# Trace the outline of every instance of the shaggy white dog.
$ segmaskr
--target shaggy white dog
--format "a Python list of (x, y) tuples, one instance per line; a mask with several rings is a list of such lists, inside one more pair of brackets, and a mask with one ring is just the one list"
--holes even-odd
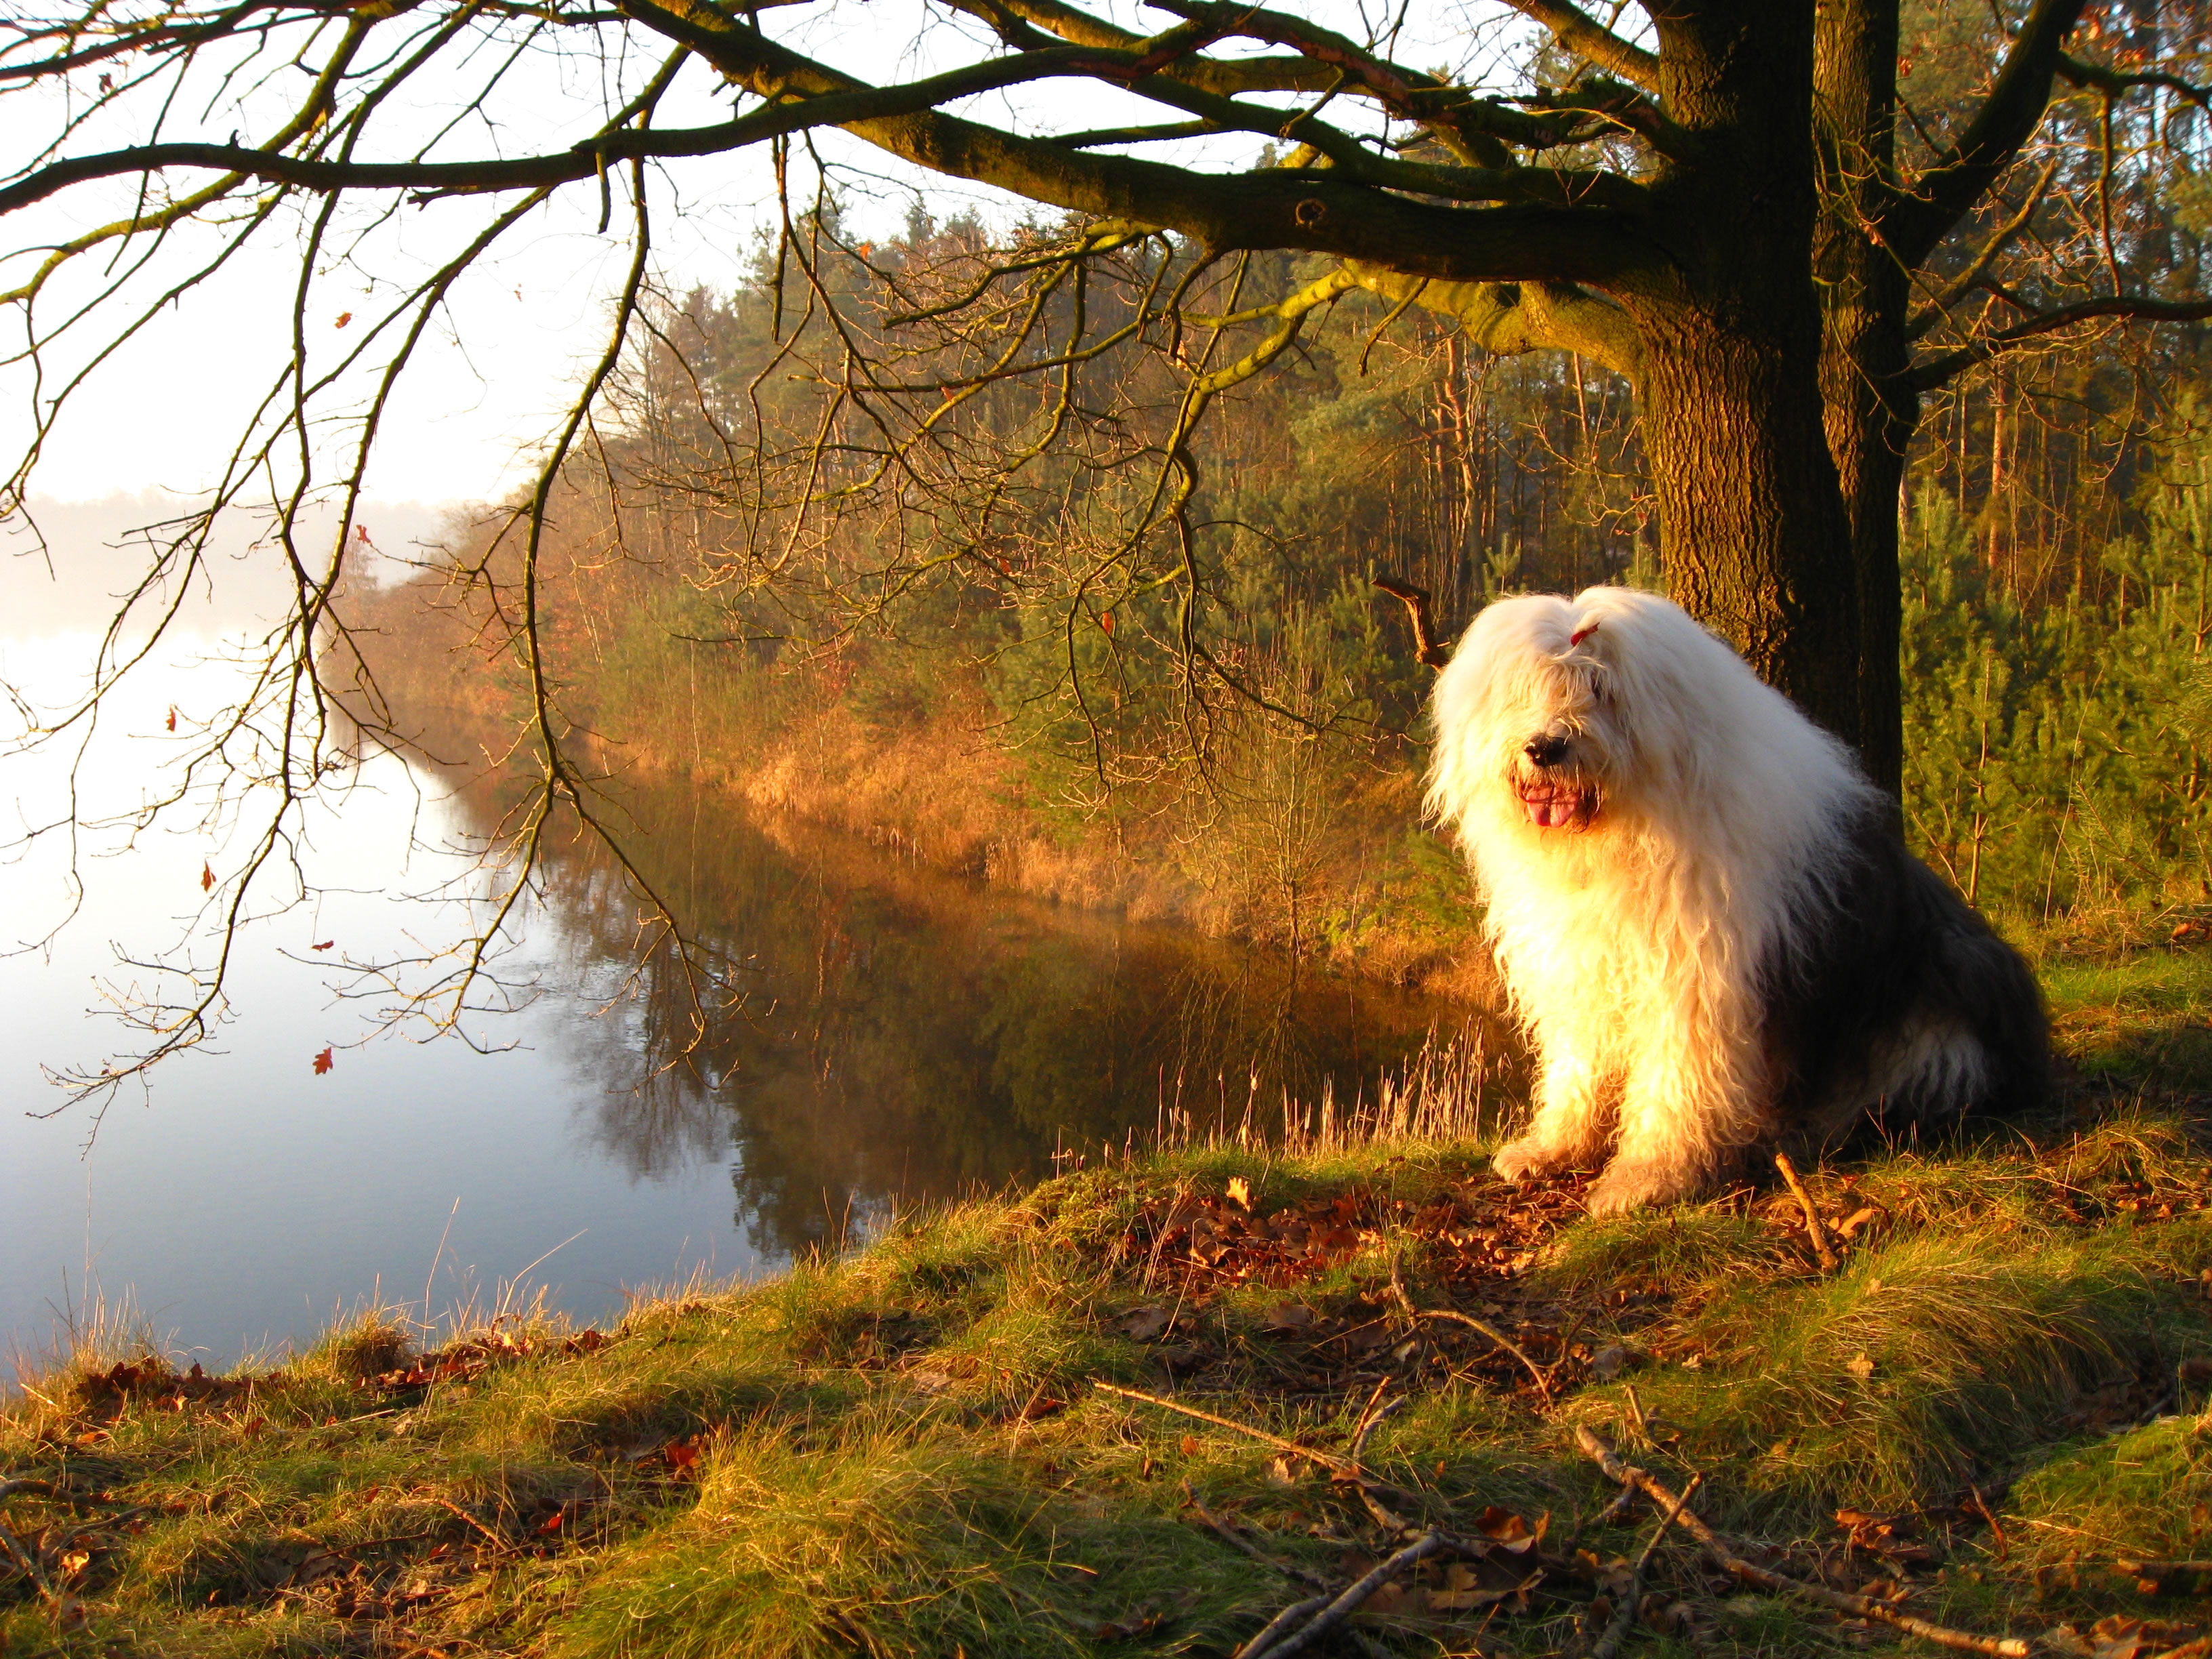
[(1455, 830), (1488, 900), (1488, 932), (1510, 995), (1541, 1060), (1533, 1121), (1494, 1161), (1507, 1179), (1606, 1165), (1587, 1197), (1596, 1213), (1679, 1198), (1708, 1185), (1753, 1143), (1829, 1144), (1872, 1112), (1887, 1119), (1935, 1120), (1978, 1108), (2030, 1106), (2048, 1089), (2047, 1029), (2035, 982), (2019, 957), (1900, 843), (1887, 800), (1864, 779), (1849, 753), (1674, 604), (1634, 590), (1595, 586), (1572, 599), (1533, 595), (1496, 602), (1476, 617), (1436, 685), (1430, 808)]

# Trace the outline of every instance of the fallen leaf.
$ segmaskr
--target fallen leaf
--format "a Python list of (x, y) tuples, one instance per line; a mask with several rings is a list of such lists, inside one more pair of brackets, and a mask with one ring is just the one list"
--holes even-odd
[(556, 1510), (536, 1530), (542, 1534), (549, 1534), (559, 1532), (564, 1524), (566, 1515), (565, 1509)]
[(1522, 1516), (1495, 1505), (1485, 1508), (1475, 1518), (1475, 1529), (1501, 1547), (1515, 1553), (1523, 1553), (1535, 1543), (1538, 1534)]
[[(1226, 1186), (1226, 1194), (1230, 1200), (1248, 1212), (1251, 1209), (1251, 1190), (1248, 1180), (1240, 1175), (1230, 1177)], [(1110, 614), (1107, 620), (1110, 623)], [(1109, 625), (1108, 631), (1112, 632)]]
[(1862, 1351), (1845, 1364), (1844, 1369), (1862, 1382), (1869, 1381), (1874, 1375), (1876, 1369), (1875, 1363)]
[[(1846, 1241), (1850, 1240), (1858, 1230), (1869, 1223), (1878, 1218), (1881, 1212), (1875, 1206), (1864, 1206), (1855, 1212), (1833, 1229), (1837, 1237)], [(1875, 1281), (1869, 1289), (1878, 1288), (1879, 1281)]]
[(661, 1455), (672, 1471), (680, 1474), (689, 1473), (697, 1466), (701, 1455), (699, 1445), (696, 1440), (672, 1440), (661, 1449)]
[(1179, 1448), (1182, 1455), (1187, 1457), (1197, 1455), (1201, 1449), (1201, 1443), (1198, 1437), (1194, 1435), (1185, 1435), (1181, 1439)]
[(64, 1576), (72, 1577), (82, 1572), (91, 1561), (89, 1552), (79, 1549), (67, 1552), (59, 1558), (58, 1565)]
[(328, 1073), (334, 1066), (333, 1046), (327, 1046), (313, 1058), (313, 1073), (319, 1076)]
[(1165, 1332), (1171, 1322), (1171, 1316), (1166, 1310), (1157, 1307), (1144, 1307), (1133, 1310), (1121, 1322), (1121, 1329), (1134, 1340), (1149, 1341), (1155, 1340)]
[(1617, 1377), (1628, 1367), (1632, 1356), (1630, 1350), (1622, 1345), (1609, 1345), (1598, 1350), (1590, 1361), (1591, 1374), (1601, 1381), (1611, 1381)]

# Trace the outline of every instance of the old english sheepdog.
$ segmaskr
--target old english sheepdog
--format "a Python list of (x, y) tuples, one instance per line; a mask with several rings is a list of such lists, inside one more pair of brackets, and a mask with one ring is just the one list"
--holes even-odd
[(2050, 1086), (2046, 1024), (2037, 986), (2022, 960), (1901, 843), (1887, 799), (1865, 779), (1850, 754), (1675, 605), (1640, 592), (1601, 586), (1577, 595), (1509, 598), (1480, 612), (1436, 684), (1430, 809), (1455, 830), (1488, 901), (1487, 930), (1511, 999), (1541, 1061), (1532, 1121), (1493, 1164), (1509, 1180), (1605, 1166), (1586, 1196), (1594, 1213), (1692, 1195), (1758, 1143), (1818, 1151), (1871, 1114), (1889, 1123), (1945, 1120), (1968, 1110), (2031, 1107)]

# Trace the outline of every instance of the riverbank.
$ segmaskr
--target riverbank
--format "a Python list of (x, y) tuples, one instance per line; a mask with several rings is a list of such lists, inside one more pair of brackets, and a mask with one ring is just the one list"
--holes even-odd
[[(1589, 1221), (1568, 1186), (1510, 1189), (1490, 1179), (1481, 1142), (1396, 1140), (1283, 1153), (1228, 1145), (1170, 1149), (908, 1220), (860, 1251), (751, 1286), (698, 1286), (641, 1300), (610, 1330), (511, 1318), (422, 1354), (400, 1325), (369, 1317), (286, 1365), (206, 1378), (123, 1349), (89, 1351), (40, 1378), (0, 1419), (0, 1612), (6, 1653), (697, 1655), (1227, 1653), (1285, 1607), (1351, 1585), (1407, 1536), (1449, 1535), (1347, 1627), (1369, 1653), (1580, 1652), (1615, 1610), (1656, 1520), (1648, 1503), (1621, 1511), (1578, 1434), (1602, 1434), (1734, 1537), (1751, 1567), (1981, 1636), (2038, 1637), (2059, 1654), (2196, 1654), (2205, 1608), (2183, 1563), (2212, 1554), (2212, 1103), (2173, 1024), (2203, 1025), (2202, 959), (2162, 975), (2053, 983), (2061, 1030), (2091, 1073), (2051, 1118), (1936, 1148), (1879, 1150), (1808, 1174), (1837, 1261), (1822, 1266), (1791, 1194), (1771, 1186), (1656, 1214)], [(1632, 1643), (1647, 1653), (1831, 1653), (1899, 1642), (1892, 1626), (1734, 1579), (1673, 1532), (1644, 1570)]]

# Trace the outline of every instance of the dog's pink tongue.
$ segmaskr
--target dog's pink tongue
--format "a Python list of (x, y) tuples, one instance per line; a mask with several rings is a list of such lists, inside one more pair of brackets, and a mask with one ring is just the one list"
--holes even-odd
[(1551, 794), (1530, 799), (1525, 803), (1532, 822), (1539, 827), (1547, 828), (1562, 827), (1570, 823), (1573, 816), (1573, 803), (1571, 798), (1564, 794)]

